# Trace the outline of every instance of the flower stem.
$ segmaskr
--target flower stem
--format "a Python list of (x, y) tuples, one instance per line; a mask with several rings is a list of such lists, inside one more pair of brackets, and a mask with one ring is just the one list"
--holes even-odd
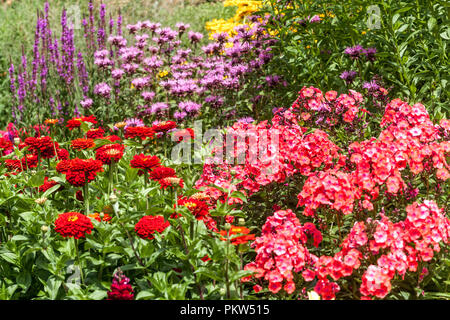
[(81, 283), (84, 285), (84, 277), (81, 264), (79, 253), (78, 246), (78, 240), (74, 238), (73, 237), (74, 241), (74, 245), (76, 254), (77, 264), (80, 270)]

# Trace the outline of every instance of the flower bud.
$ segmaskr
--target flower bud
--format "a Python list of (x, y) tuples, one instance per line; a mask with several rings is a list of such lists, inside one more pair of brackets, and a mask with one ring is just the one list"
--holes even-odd
[(224, 230), (226, 230), (227, 231), (231, 229), (231, 224), (230, 223), (226, 223), (224, 226)]
[(238, 224), (241, 226), (245, 226), (245, 219), (243, 218), (239, 218), (238, 220)]
[(35, 202), (36, 203), (40, 205), (44, 204), (48, 199), (46, 197), (43, 197), (36, 199)]
[(99, 215), (101, 219), (103, 219), (105, 215), (104, 212), (100, 212)]
[(117, 202), (118, 198), (114, 193), (112, 193), (109, 198), (110, 202), (113, 204), (115, 204)]
[(46, 232), (49, 230), (49, 227), (45, 225), (44, 224), (41, 228), (41, 231), (45, 233)]
[(20, 144), (21, 140), (20, 138), (16, 137), (14, 139), (14, 145), (17, 146)]

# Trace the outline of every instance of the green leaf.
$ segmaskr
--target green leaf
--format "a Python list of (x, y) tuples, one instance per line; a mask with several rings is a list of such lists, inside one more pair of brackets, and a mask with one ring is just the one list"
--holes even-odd
[(43, 171), (39, 171), (31, 177), (28, 183), (28, 186), (33, 187), (37, 187), (41, 186), (44, 182), (45, 178), (45, 171), (41, 170)]
[(89, 295), (89, 298), (93, 300), (102, 300), (106, 298), (107, 296), (107, 291), (103, 290), (97, 290), (95, 291)]
[(437, 20), (433, 17), (431, 17), (428, 21), (427, 26), (429, 30), (429, 31), (433, 31), (433, 30), (437, 23)]

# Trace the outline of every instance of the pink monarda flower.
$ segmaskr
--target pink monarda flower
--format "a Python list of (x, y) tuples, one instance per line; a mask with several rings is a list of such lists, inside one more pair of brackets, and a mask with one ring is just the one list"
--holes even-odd
[(111, 88), (108, 84), (103, 82), (96, 85), (94, 89), (94, 93), (101, 96), (105, 98), (110, 98)]
[(91, 107), (93, 103), (93, 100), (89, 98), (87, 98), (81, 101), (80, 102), (81, 106), (86, 109)]
[(140, 90), (147, 86), (149, 82), (149, 78), (145, 77), (140, 77), (142, 78), (137, 78), (133, 80), (132, 79), (132, 84), (136, 89)]
[(111, 73), (112, 78), (116, 80), (120, 80), (125, 72), (123, 71), (125, 70), (119, 69), (114, 69)]

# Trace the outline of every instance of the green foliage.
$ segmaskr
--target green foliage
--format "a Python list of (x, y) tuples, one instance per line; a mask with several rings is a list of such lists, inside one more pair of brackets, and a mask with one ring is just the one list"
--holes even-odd
[[(343, 71), (351, 69), (358, 71), (359, 77), (350, 88), (361, 90), (361, 86), (364, 81), (370, 81), (375, 74), (381, 76), (386, 89), (390, 90), (391, 96), (406, 99), (412, 103), (421, 102), (430, 107), (431, 114), (438, 119), (448, 116), (450, 112), (448, 105), (449, 95), (448, 85), (449, 79), (448, 47), (450, 36), (448, 6), (444, 1), (393, 1), (389, 0), (377, 1), (337, 1), (333, 0), (305, 1), (280, 1), (268, 0), (263, 11), (277, 17), (268, 27), (279, 41), (275, 48), (275, 58), (271, 66), (273, 70), (281, 70), (290, 85), (287, 89), (285, 104), (292, 100), (293, 96), (301, 87), (311, 85), (326, 90), (346, 91), (346, 83), (338, 77)], [(344, 52), (345, 48), (357, 45), (377, 48), (376, 62), (353, 62)], [(300, 21), (320, 14), (321, 21), (317, 23), (306, 23), (302, 26)]]

